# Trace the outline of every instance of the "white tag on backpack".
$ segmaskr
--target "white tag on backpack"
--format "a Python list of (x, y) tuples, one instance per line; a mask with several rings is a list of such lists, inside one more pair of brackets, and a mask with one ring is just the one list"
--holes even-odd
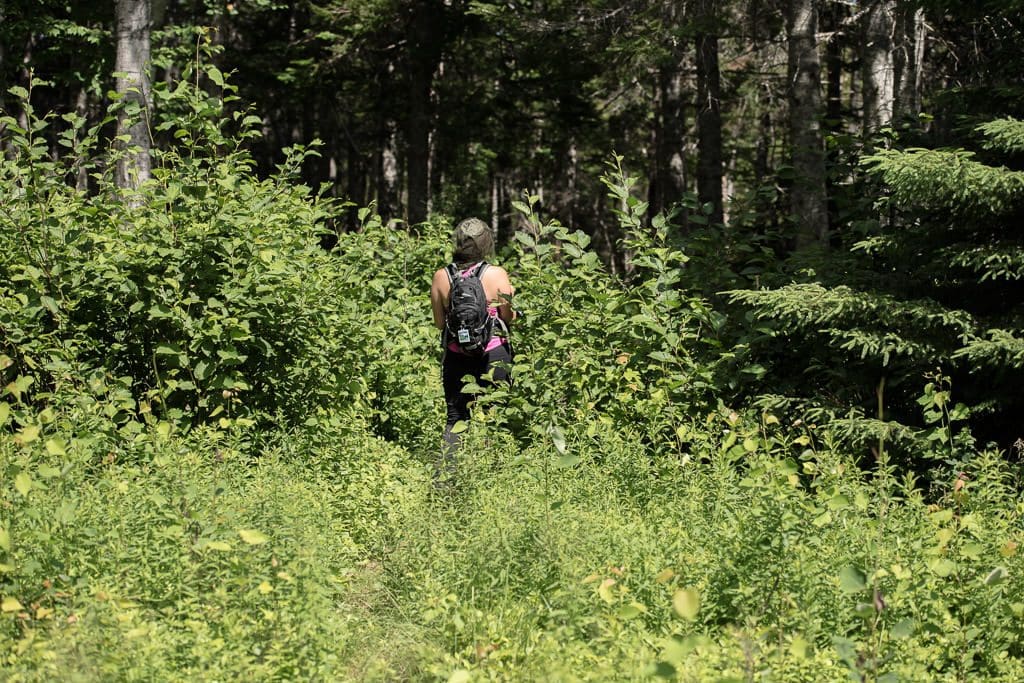
[(458, 339), (459, 343), (465, 344), (470, 342), (470, 334), (468, 330), (464, 328), (460, 328), (458, 331)]

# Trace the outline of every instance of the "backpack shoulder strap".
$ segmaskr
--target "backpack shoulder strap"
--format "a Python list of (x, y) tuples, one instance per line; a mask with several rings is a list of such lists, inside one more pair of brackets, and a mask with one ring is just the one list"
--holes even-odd
[(481, 278), (484, 272), (489, 265), (486, 261), (481, 261), (475, 268), (473, 273), (477, 278)]
[(457, 266), (453, 263), (451, 263), (446, 266), (445, 270), (449, 280), (449, 286), (453, 285), (458, 274)]

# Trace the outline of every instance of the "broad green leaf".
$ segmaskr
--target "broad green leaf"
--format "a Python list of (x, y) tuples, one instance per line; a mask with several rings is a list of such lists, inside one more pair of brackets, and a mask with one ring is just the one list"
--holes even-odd
[(20, 376), (6, 386), (6, 390), (10, 393), (15, 396), (16, 400), (21, 400), (22, 394), (25, 393), (34, 382), (34, 377), (30, 376)]
[(851, 501), (846, 495), (841, 494), (837, 494), (830, 499), (828, 503), (828, 507), (833, 510), (841, 510), (850, 507)]
[(215, 66), (211, 65), (207, 67), (207, 74), (211, 81), (219, 87), (224, 87), (225, 83), (224, 77), (221, 71)]
[(63, 440), (56, 438), (50, 438), (45, 443), (45, 447), (49, 455), (54, 456), (62, 456), (66, 455), (66, 450)]
[(914, 620), (907, 618), (896, 623), (891, 630), (891, 636), (894, 638), (901, 639), (908, 638), (914, 635), (916, 628)]
[(0, 527), (0, 548), (10, 553), (11, 547), (11, 542), (9, 533), (6, 528)]
[(10, 405), (5, 401), (0, 401), (0, 428), (4, 427), (7, 423), (9, 418), (10, 412)]
[(15, 441), (23, 445), (28, 444), (34, 441), (39, 437), (40, 431), (40, 427), (37, 425), (30, 425), (25, 427), (14, 436)]
[(470, 672), (464, 669), (457, 669), (447, 678), (447, 683), (468, 683), (471, 679)]
[(674, 570), (670, 568), (666, 568), (657, 574), (654, 579), (656, 583), (662, 584), (668, 582), (671, 578), (675, 576)]
[(23, 610), (23, 606), (21, 604), (15, 597), (5, 596), (0, 603), (0, 609), (4, 612), (15, 612)]
[(51, 479), (60, 476), (62, 470), (46, 464), (40, 464), (37, 469), (37, 474), (45, 479)]
[(242, 529), (237, 532), (243, 541), (251, 545), (263, 544), (269, 541), (269, 537), (257, 530), (249, 529)]
[(931, 561), (928, 564), (931, 571), (938, 576), (944, 578), (949, 576), (956, 571), (956, 563), (951, 560), (943, 558), (939, 558)]
[(698, 591), (691, 587), (677, 590), (673, 597), (673, 607), (676, 613), (682, 618), (690, 621), (695, 620), (699, 612), (701, 604), (700, 595)]
[(559, 456), (555, 461), (555, 468), (564, 469), (572, 468), (580, 462), (580, 457), (570, 454)]
[(634, 602), (623, 606), (618, 610), (618, 616), (625, 620), (633, 619), (646, 611), (646, 607), (639, 603)]
[(863, 572), (857, 567), (852, 565), (848, 565), (841, 570), (839, 576), (840, 589), (847, 593), (853, 593), (863, 590), (866, 586), (866, 578)]
[(23, 496), (27, 496), (32, 487), (32, 483), (31, 479), (27, 473), (22, 472), (14, 477), (14, 484), (17, 491)]
[(232, 548), (230, 544), (224, 541), (208, 541), (203, 547), (211, 550), (220, 551), (230, 551)]

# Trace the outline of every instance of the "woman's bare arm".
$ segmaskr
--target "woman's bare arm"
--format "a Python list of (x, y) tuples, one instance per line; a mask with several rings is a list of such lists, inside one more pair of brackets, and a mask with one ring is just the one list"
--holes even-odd
[(436, 271), (433, 277), (430, 293), (430, 298), (434, 323), (435, 327), (440, 330), (444, 330), (448, 295), (450, 288), (450, 283), (445, 269), (441, 269)]
[(489, 281), (488, 289), (496, 295), (492, 300), (497, 303), (498, 314), (505, 323), (510, 323), (515, 319), (516, 315), (512, 307), (512, 299), (515, 290), (511, 284), (507, 273), (502, 267), (492, 266), (483, 274)]

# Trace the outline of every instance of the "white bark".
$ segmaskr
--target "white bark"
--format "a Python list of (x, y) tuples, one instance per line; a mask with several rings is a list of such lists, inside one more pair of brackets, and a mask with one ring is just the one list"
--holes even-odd
[(897, 93), (897, 81), (895, 53), (896, 17), (896, 0), (879, 0), (869, 8), (866, 17), (865, 39), (863, 53), (863, 123), (865, 132), (872, 132), (891, 125), (894, 117)]
[[(150, 53), (150, 0), (115, 0), (116, 6), (115, 32), (116, 36), (116, 90), (122, 97), (125, 109), (118, 117), (118, 135), (127, 135), (129, 139), (126, 145), (127, 153), (118, 163), (116, 179), (119, 187), (134, 189), (150, 178), (150, 90), (148, 72)], [(130, 112), (135, 108), (139, 109), (137, 115)]]
[(794, 178), (790, 194), (790, 208), (796, 228), (797, 247), (801, 248), (817, 244), (828, 246), (828, 220), (824, 144), (822, 130), (823, 105), (821, 89), (821, 63), (816, 39), (819, 0), (789, 0), (787, 9), (789, 122)]

